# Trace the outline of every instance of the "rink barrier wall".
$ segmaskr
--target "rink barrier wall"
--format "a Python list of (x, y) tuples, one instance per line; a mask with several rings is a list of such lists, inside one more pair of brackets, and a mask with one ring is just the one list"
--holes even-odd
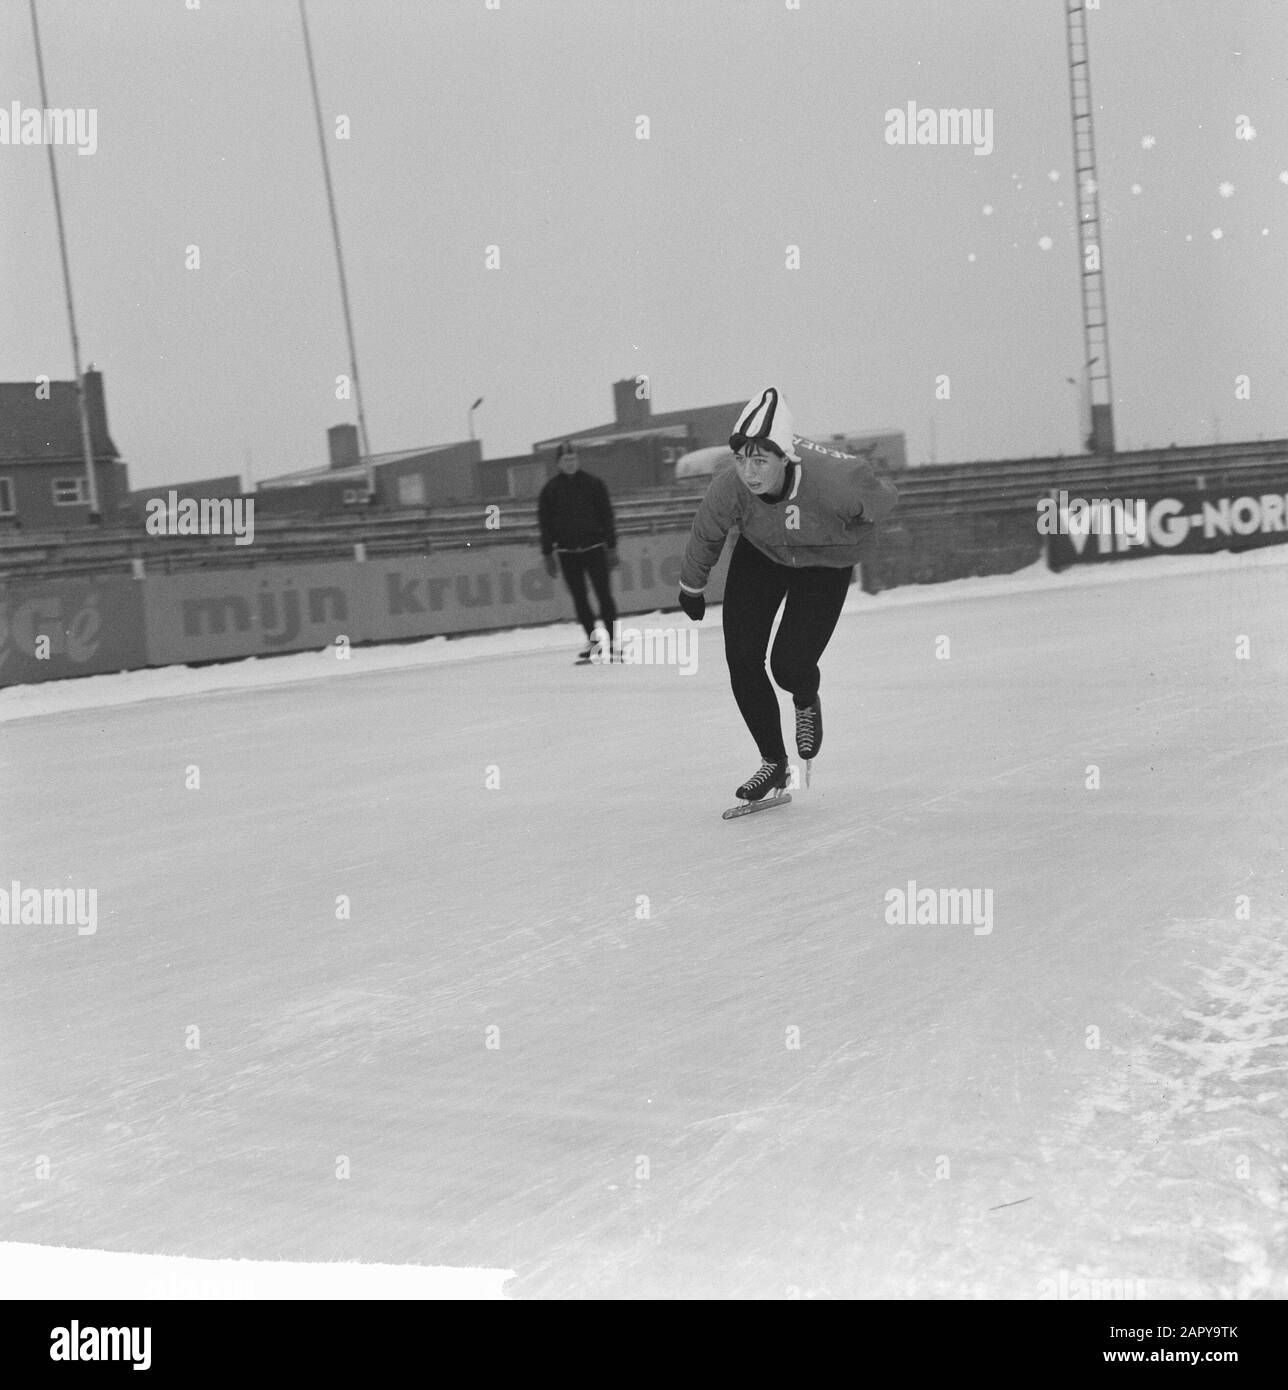
[(1288, 542), (1288, 476), (1288, 471), (1251, 488), (1244, 482), (1214, 489), (1124, 488), (1120, 492), (1112, 484), (1077, 482), (1051, 489), (1052, 501), (1112, 497), (1144, 504), (1148, 519), (1145, 544), (1127, 545), (1118, 537), (1045, 535), (1038, 529), (1038, 504), (1018, 503), (986, 512), (897, 513), (878, 530), (876, 547), (861, 569), (863, 589), (870, 593), (909, 584), (939, 583), (961, 578), (1017, 572), (1044, 558), (1054, 572), (1075, 564), (1102, 563), (1151, 555), (1242, 550)]
[(1140, 491), (1117, 500), (1126, 505), (1116, 514), (1110, 508), (1093, 521), (1090, 515), (1077, 529), (1068, 524), (1073, 496), (1056, 494), (1052, 502), (1065, 504), (1061, 529), (1045, 538), (1049, 568), (1057, 572), (1074, 565), (1109, 563), (1164, 554), (1195, 554), (1254, 549), (1288, 542), (1288, 496), (1282, 483), (1277, 490), (1228, 489), (1217, 493), (1196, 490)]
[(0, 686), (32, 683), (61, 677), (97, 674), (149, 665), (142, 593), (137, 581), (116, 576), (91, 579), (59, 579), (0, 586)]
[(878, 529), (875, 544), (861, 566), (861, 585), (867, 593), (913, 584), (934, 584), (961, 578), (1014, 573), (1038, 561), (1042, 555), (1042, 539), (1036, 532), (1033, 507), (986, 513), (944, 512), (936, 514), (901, 515), (897, 512)]
[[(531, 545), (497, 545), (392, 559), (276, 564), (247, 568), (189, 571), (134, 580), (115, 578), (27, 581), (0, 586), (0, 686), (154, 666), (208, 662), (324, 648), (344, 636), (351, 645), (572, 621), (572, 603), (561, 578), (551, 580)], [(619, 538), (620, 567), (613, 573), (613, 592), (622, 615), (675, 607), (680, 567), (688, 530)], [(714, 604), (722, 600), (729, 546), (709, 578), (707, 597)]]
[[(326, 647), (343, 635), (351, 645), (567, 622), (574, 616), (562, 579), (550, 580), (532, 545), (515, 543), (368, 560), (306, 561), (184, 571), (134, 580), (121, 577), (25, 580), (0, 584), (0, 686), (152, 666), (207, 662)], [(1163, 519), (1238, 512), (1228, 528), (1190, 524), (1182, 542), (1103, 549), (1095, 537), (1079, 549), (1068, 536), (1042, 536), (1033, 502), (978, 512), (953, 511), (897, 513), (881, 527), (860, 569), (866, 592), (1023, 570), (1045, 555), (1051, 568), (1165, 553), (1245, 549), (1288, 542), (1288, 477), (1251, 490), (1236, 485), (1215, 490), (1131, 490), (1147, 504), (1172, 503)], [(689, 529), (620, 537), (621, 567), (614, 573), (614, 592), (622, 615), (675, 608), (680, 565)], [(721, 602), (729, 545), (710, 578), (708, 602)]]
[(352, 560), (307, 564), (273, 564), (239, 570), (214, 570), (150, 577), (141, 580), (149, 665), (182, 664), (321, 648), (343, 634), (352, 643), (363, 641), (365, 597), (360, 565)]

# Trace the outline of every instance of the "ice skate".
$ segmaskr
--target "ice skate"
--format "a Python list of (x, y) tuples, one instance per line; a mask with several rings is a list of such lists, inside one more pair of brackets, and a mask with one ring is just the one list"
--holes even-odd
[(817, 693), (810, 705), (803, 707), (795, 706), (796, 746), (804, 767), (805, 785), (809, 787), (813, 761), (821, 747), (822, 735), (821, 704), (820, 698)]
[(785, 791), (789, 772), (789, 765), (786, 759), (763, 761), (758, 771), (737, 788), (735, 794), (743, 803), (724, 812), (721, 818), (730, 819), (791, 802), (791, 795)]

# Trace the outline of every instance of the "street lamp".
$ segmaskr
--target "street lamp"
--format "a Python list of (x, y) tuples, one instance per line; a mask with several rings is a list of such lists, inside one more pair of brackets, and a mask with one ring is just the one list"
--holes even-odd
[(472, 442), (475, 438), (473, 424), (473, 414), (476, 409), (483, 404), (483, 398), (479, 397), (471, 406), (467, 415), (468, 437)]

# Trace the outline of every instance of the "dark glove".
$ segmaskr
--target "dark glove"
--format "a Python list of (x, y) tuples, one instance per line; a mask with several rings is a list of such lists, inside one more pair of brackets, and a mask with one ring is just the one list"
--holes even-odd
[(605, 556), (607, 568), (611, 571), (619, 567), (620, 561), (617, 550), (615, 546), (610, 546), (606, 548)]
[(700, 622), (705, 614), (706, 602), (704, 593), (693, 594), (681, 589), (679, 593), (679, 604), (688, 617), (695, 622)]
[(544, 557), (545, 568), (548, 575), (552, 580), (558, 576), (558, 564), (554, 554), (549, 554)]

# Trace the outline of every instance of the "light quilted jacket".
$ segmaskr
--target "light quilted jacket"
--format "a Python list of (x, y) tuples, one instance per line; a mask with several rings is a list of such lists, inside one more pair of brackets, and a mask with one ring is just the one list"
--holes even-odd
[(789, 567), (814, 566), (843, 568), (856, 564), (870, 548), (876, 525), (889, 514), (897, 502), (897, 490), (859, 458), (793, 434), (794, 447), (800, 458), (788, 496), (773, 504), (749, 492), (731, 466), (714, 476), (695, 516), (680, 572), (680, 587), (691, 593), (702, 592), (730, 531), (737, 530), (771, 560)]

